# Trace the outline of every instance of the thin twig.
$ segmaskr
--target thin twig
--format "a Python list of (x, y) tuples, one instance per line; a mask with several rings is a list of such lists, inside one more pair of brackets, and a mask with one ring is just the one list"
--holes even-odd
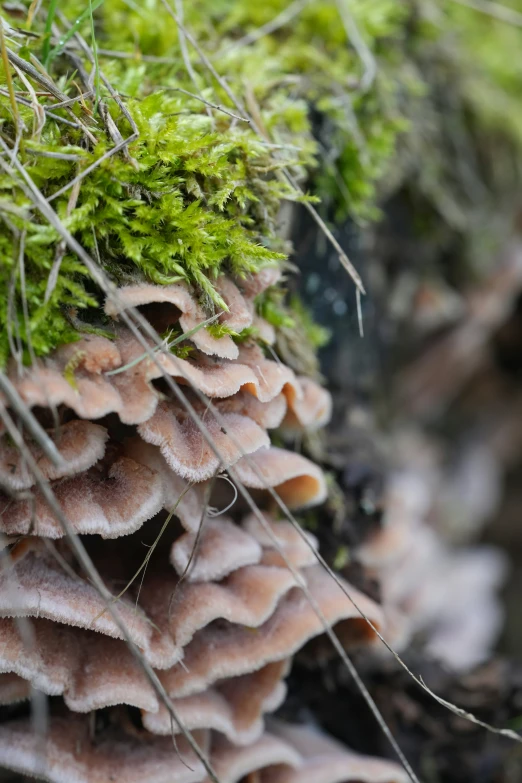
[[(43, 109), (48, 116), (54, 120), (75, 128), (81, 129), (82, 127), (78, 122), (74, 122), (68, 119), (62, 117), (52, 112), (48, 107), (42, 106)], [(31, 101), (19, 95), (15, 94), (15, 98), (17, 102), (29, 107), (33, 106), (32, 105)], [(0, 87), (0, 95), (3, 95), (9, 97), (8, 91)]]
[(61, 470), (65, 470), (66, 466), (62, 456), (53, 442), (28, 408), (7, 376), (0, 370), (0, 390), (5, 396), (10, 406), (22, 420), (33, 438), (38, 444), (56, 467)]
[(515, 26), (522, 27), (522, 14), (516, 10), (491, 0), (452, 0), (458, 4), (467, 7), (501, 21)]
[(77, 185), (88, 175), (105, 161), (127, 146), (132, 141), (137, 137), (133, 134), (127, 138), (122, 140), (121, 142), (105, 152), (102, 156), (83, 170), (72, 180), (50, 196), (47, 200), (50, 202), (66, 193), (71, 188)]
[(251, 45), (265, 36), (271, 34), (287, 24), (300, 14), (303, 9), (312, 1), (310, 0), (295, 0), (276, 16), (263, 25), (259, 27), (235, 41), (230, 45), (219, 51), (214, 55), (213, 59), (224, 57), (237, 50), (245, 46)]
[[(199, 86), (196, 74), (191, 63), (184, 31), (181, 26), (178, 26), (179, 43), (183, 61), (188, 74), (195, 87), (199, 90)], [(174, 0), (175, 2), (177, 15), (183, 24), (184, 12), (182, 0)]]
[(338, 9), (345, 31), (347, 37), (353, 46), (363, 66), (363, 74), (360, 80), (359, 87), (362, 92), (367, 92), (374, 82), (377, 72), (377, 66), (373, 54), (369, 48), (360, 32), (354, 17), (349, 6), (349, 0), (337, 0)]
[(158, 64), (167, 64), (172, 65), (178, 63), (174, 58), (150, 55), (144, 55), (137, 52), (135, 53), (99, 48), (97, 54), (111, 58), (126, 59), (147, 62)]
[(16, 99), (9, 62), (8, 50), (5, 41), (3, 25), (1, 18), (0, 20), (0, 41), (1, 53), (6, 79), (13, 116), (17, 130), (23, 125), (18, 109)]
[(359, 328), (360, 337), (363, 338), (364, 336), (363, 320), (361, 302), (361, 297), (359, 289), (357, 287), (356, 292), (356, 305), (357, 313)]
[[(66, 244), (63, 239), (58, 242), (56, 247), (55, 256), (48, 278), (44, 298), (44, 304), (48, 303), (55, 289), (58, 279), (59, 273), (66, 249)], [(69, 216), (76, 205), (80, 190), (80, 183), (79, 181), (74, 184), (67, 204), (66, 215)]]
[(166, 87), (164, 91), (175, 91), (180, 92), (192, 98), (201, 102), (212, 109), (222, 112), (236, 120), (250, 124), (250, 119), (237, 115), (220, 105), (211, 102), (205, 99), (201, 96), (190, 92), (180, 87)]
[(20, 294), (22, 305), (22, 310), (24, 318), (25, 336), (32, 365), (36, 364), (36, 357), (33, 348), (31, 333), (31, 327), (29, 314), (26, 287), (25, 264), (24, 258), (25, 256), (25, 242), (26, 232), (25, 229), (20, 233), (19, 244), (18, 265), (19, 269), (20, 287)]
[(67, 100), (55, 104), (51, 104), (48, 108), (49, 110), (53, 110), (66, 107), (73, 105), (78, 102), (82, 102), (86, 99), (92, 97), (93, 93), (92, 89), (87, 91)]

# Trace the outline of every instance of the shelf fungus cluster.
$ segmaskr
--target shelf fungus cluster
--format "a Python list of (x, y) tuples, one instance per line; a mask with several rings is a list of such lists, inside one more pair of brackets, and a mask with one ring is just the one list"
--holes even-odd
[[(0, 766), (57, 783), (142, 782), (177, 783), (208, 780), (207, 771), (126, 641), (121, 626), (156, 676), (181, 722), (204, 751), (220, 783), (258, 782), (263, 783), (402, 783), (406, 778), (398, 764), (354, 754), (311, 728), (293, 727), (264, 719), (285, 700), (285, 680), (294, 654), (310, 639), (332, 626), (346, 648), (375, 643), (372, 631), (347, 596), (316, 561), (315, 539), (281, 517), (271, 491), (291, 510), (322, 503), (327, 491), (322, 470), (300, 454), (271, 446), (270, 429), (317, 429), (328, 420), (331, 402), (326, 391), (265, 354), (258, 341), (235, 342), (230, 335), (253, 325), (268, 345), (273, 338), (272, 329), (254, 314), (254, 297), (276, 280), (270, 269), (241, 284), (224, 277), (216, 285), (229, 309), (219, 319), (230, 331), (198, 329), (206, 315), (187, 287), (135, 285), (118, 290), (118, 305), (107, 303), (106, 312), (114, 321), (115, 340), (91, 334), (19, 374), (14, 366), (9, 377), (18, 395), (48, 433), (62, 459), (59, 466), (27, 434), (26, 445), (114, 600), (106, 602), (70, 550), (62, 523), (7, 432), (2, 435), (0, 457), (2, 569), (0, 573), (0, 702), (9, 718), (0, 724)], [(161, 335), (173, 329), (186, 333), (192, 347), (188, 358), (157, 349), (152, 341), (143, 343), (125, 326), (124, 309), (136, 306)], [(382, 627), (381, 608), (351, 586), (348, 591), (375, 627)], [(22, 702), (36, 704), (38, 694), (49, 696), (47, 721), (41, 725)], [(257, 505), (254, 512), (241, 496), (233, 503), (231, 480), (248, 488)], [(230, 482), (217, 480), (230, 470)]]
[[(461, 477), (454, 465), (451, 479), (444, 473), (432, 443), (411, 432), (395, 441), (397, 469), (389, 475), (381, 526), (359, 549), (358, 556), (366, 571), (377, 579), (380, 586), (386, 640), (400, 653), (415, 639), (422, 640), (422, 649), (454, 671), (466, 671), (488, 659), (503, 622), (503, 611), (499, 593), (507, 571), (506, 558), (499, 549), (484, 544), (474, 545), (464, 542), (459, 546), (452, 545), (445, 526), (448, 519), (469, 517), (478, 525), (482, 514), (486, 518), (495, 496), (489, 476), (481, 476), (482, 487), (466, 486), (466, 470)], [(479, 447), (475, 444), (471, 469), (477, 475)], [(490, 471), (489, 459), (482, 470)]]

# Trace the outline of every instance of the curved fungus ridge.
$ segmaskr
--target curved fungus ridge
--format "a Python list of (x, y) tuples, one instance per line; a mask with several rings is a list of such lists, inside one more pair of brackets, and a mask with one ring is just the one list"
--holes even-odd
[[(179, 715), (190, 730), (201, 728), (211, 729), (224, 735), (232, 742), (239, 745), (245, 745), (257, 741), (263, 732), (264, 726), (263, 716), (267, 712), (271, 712), (278, 708), (285, 698), (287, 688), (281, 678), (287, 673), (288, 661), (283, 661), (275, 664), (271, 664), (254, 673), (221, 681), (214, 686), (200, 693), (174, 700)], [(160, 705), (156, 713), (144, 712), (142, 717), (145, 728), (155, 734), (170, 735), (172, 731), (179, 734), (179, 729), (171, 723), (170, 715), (164, 706)]]
[(386, 512), (381, 526), (358, 551), (358, 558), (379, 579), (386, 625), (386, 637), (395, 650), (402, 651), (416, 634), (423, 634), (425, 649), (435, 658), (444, 662), (456, 671), (465, 670), (483, 661), (499, 631), (503, 615), (496, 593), (505, 576), (507, 562), (498, 550), (483, 545), (479, 548), (467, 547), (452, 553), (431, 524), (432, 499), (424, 481), (419, 481), (416, 466), (406, 467), (389, 480)]
[(0, 706), (15, 704), (27, 700), (31, 697), (31, 682), (14, 673), (2, 673), (0, 676)]
[[(149, 305), (170, 305), (170, 308), (165, 309), (158, 315), (158, 307), (151, 308), (152, 324), (160, 331), (164, 331), (169, 327), (179, 323), (184, 333), (194, 330), (190, 336), (191, 341), (203, 352), (209, 355), (216, 355), (221, 358), (236, 359), (238, 355), (238, 349), (230, 335), (226, 334), (219, 338), (213, 337), (205, 327), (198, 328), (209, 318), (187, 286), (181, 283), (169, 285), (157, 285), (149, 284), (131, 285), (118, 289), (119, 304), (107, 299), (104, 312), (115, 319), (127, 307), (141, 307)], [(241, 320), (241, 316), (232, 314), (231, 319)], [(244, 308), (243, 300), (238, 290), (237, 295)], [(156, 319), (161, 319), (160, 325)]]
[[(256, 629), (271, 617), (282, 597), (296, 585), (295, 577), (287, 569), (261, 565), (250, 565), (238, 569), (219, 582), (183, 582), (179, 584), (176, 576), (165, 574), (151, 575), (143, 586), (140, 595), (140, 604), (156, 628), (160, 629), (162, 639), (168, 634), (169, 642), (173, 641), (176, 646), (185, 648), (197, 633), (216, 620)], [(158, 635), (154, 631), (153, 638)]]
[(275, 447), (271, 447), (249, 455), (248, 459), (244, 457), (239, 460), (234, 467), (235, 474), (246, 487), (263, 490), (270, 486), (290, 509), (305, 508), (320, 504), (326, 499), (327, 493), (326, 481), (323, 472), (316, 464), (299, 454)]
[(119, 350), (113, 341), (99, 336), (87, 336), (75, 343), (58, 348), (51, 357), (40, 360), (39, 364), (29, 368), (21, 378), (17, 376), (15, 368), (10, 369), (9, 377), (22, 399), (29, 408), (38, 407), (53, 409), (63, 405), (72, 410), (82, 419), (97, 419), (122, 409), (123, 405), (119, 392), (104, 373), (111, 371), (121, 366), (122, 358)]
[(314, 431), (326, 425), (330, 420), (332, 413), (332, 397), (328, 391), (313, 380), (304, 376), (299, 376), (298, 380), (302, 391), (302, 397), (294, 400), (288, 410), (282, 425), (285, 429)]
[(286, 765), (278, 765), (263, 771), (260, 778), (262, 783), (408, 783), (410, 777), (399, 764), (388, 760), (355, 753), (313, 727), (293, 725), (271, 720), (269, 728), (273, 735), (289, 744), (300, 755), (300, 762), (293, 767)]
[(242, 390), (227, 398), (212, 401), (214, 405), (222, 414), (229, 412), (240, 414), (248, 417), (254, 421), (260, 426), (265, 429), (274, 429), (280, 426), (283, 420), (287, 410), (287, 403), (285, 395), (282, 393), (277, 394), (274, 398), (266, 402), (262, 402), (255, 396)]
[[(120, 640), (111, 639), (92, 632), (60, 625), (47, 620), (35, 619), (32, 625), (32, 646), (27, 648), (14, 619), (1, 619), (0, 624), (0, 704), (10, 704), (29, 699), (31, 686), (50, 696), (62, 696), (70, 711), (83, 713), (118, 705), (128, 705), (142, 710), (145, 728), (154, 733), (168, 735), (173, 731), (169, 712), (160, 703), (154, 690), (129, 650)], [(276, 709), (284, 698), (286, 689), (282, 680), (288, 670), (288, 661), (283, 661), (267, 666), (255, 673), (222, 681), (204, 692), (173, 701), (180, 716), (189, 729), (212, 729), (224, 733), (234, 742), (245, 744), (255, 740), (263, 732), (263, 713)], [(250, 697), (245, 701), (245, 691)]]
[[(242, 390), (246, 391), (263, 403), (269, 402), (283, 392), (290, 406), (297, 399), (301, 399), (303, 394), (299, 382), (291, 369), (280, 362), (265, 358), (262, 349), (253, 343), (239, 345), (239, 352), (237, 361), (220, 360), (200, 354), (188, 359), (182, 359), (162, 352), (158, 353), (157, 360), (161, 370), (149, 359), (144, 371), (149, 381), (161, 377), (163, 372), (189, 383), (211, 398), (227, 398)], [(130, 338), (125, 336), (126, 343), (132, 345)], [(141, 346), (138, 356), (144, 354)], [(136, 345), (133, 350), (137, 352)]]
[(262, 549), (257, 540), (226, 517), (215, 518), (208, 517), (203, 520), (200, 534), (194, 533), (186, 533), (176, 540), (172, 546), (170, 554), (170, 560), (178, 575), (186, 574), (187, 581), (191, 582), (219, 580), (241, 567), (258, 563), (262, 556)]
[[(35, 688), (50, 696), (63, 696), (66, 706), (74, 712), (86, 712), (120, 704), (125, 704), (153, 712), (158, 709), (158, 702), (155, 692), (124, 642), (94, 632), (66, 626), (43, 619), (32, 620), (33, 645), (26, 646), (14, 619), (0, 619), (0, 670), (3, 676), (14, 675), (28, 682)], [(0, 680), (0, 696), (7, 698), (9, 694)]]
[(171, 469), (187, 480), (198, 482), (208, 479), (217, 472), (233, 465), (245, 454), (250, 454), (260, 449), (268, 448), (270, 440), (265, 430), (261, 429), (251, 418), (234, 413), (224, 413), (222, 417), (223, 423), (219, 422), (210, 411), (201, 415), (207, 432), (219, 454), (219, 458), (210, 446), (197, 425), (187, 412), (173, 403), (161, 402), (153, 416), (138, 427), (138, 431), (143, 440), (157, 446)]
[(296, 569), (314, 565), (317, 561), (316, 552), (318, 545), (317, 540), (313, 534), (307, 531), (302, 531), (306, 539), (305, 541), (290, 521), (285, 520), (275, 521), (270, 515), (265, 513), (263, 517), (276, 540), (278, 546), (274, 546), (274, 542), (255, 514), (250, 514), (242, 520), (243, 529), (249, 533), (263, 548), (262, 562), (266, 565), (275, 565), (285, 568), (287, 559)]
[[(120, 783), (201, 783), (205, 777), (204, 767), (183, 737), (179, 739), (175, 750), (170, 737), (160, 737), (137, 732), (130, 727), (124, 729), (112, 724), (98, 737), (91, 737), (89, 717), (69, 715), (65, 717), (52, 717), (48, 724), (45, 744), (35, 731), (31, 720), (23, 719), (4, 724), (0, 732), (0, 765), (24, 774), (55, 783), (100, 783), (105, 780)], [(207, 745), (207, 732), (195, 732), (195, 738), (201, 748)]]
[[(279, 603), (276, 610), (264, 624), (256, 628), (221, 622), (214, 623), (199, 631), (184, 649), (183, 666), (177, 665), (161, 673), (160, 677), (166, 689), (172, 697), (179, 697), (202, 691), (218, 680), (255, 671), (270, 663), (290, 657), (308, 641), (324, 632), (323, 624), (300, 587), (293, 587)], [(337, 625), (338, 636), (343, 644), (347, 647), (375, 641), (375, 635), (352, 603), (321, 566), (312, 566), (302, 572), (312, 596), (329, 626)], [(359, 607), (378, 629), (382, 628), (383, 622), (381, 608), (369, 598), (345, 583), (347, 590)]]
[[(73, 530), (79, 534), (97, 534), (105, 539), (128, 535), (134, 532), (163, 508), (164, 499), (162, 482), (157, 473), (127, 457), (116, 458), (106, 473), (98, 470), (97, 466), (79, 475), (54, 482), (51, 487)], [(31, 499), (15, 500), (0, 496), (0, 531), (8, 535), (33, 535), (54, 539), (62, 538), (65, 534), (63, 528), (50, 509), (40, 490), (35, 490)]]
[(250, 275), (242, 278), (235, 278), (235, 283), (241, 290), (246, 299), (252, 301), (258, 296), (269, 288), (275, 285), (282, 278), (282, 272), (280, 266), (265, 266), (256, 273)]
[[(57, 433), (49, 433), (63, 459), (64, 468), (57, 468), (39, 446), (33, 443), (27, 444), (45, 479), (53, 480), (80, 473), (91, 467), (104, 455), (108, 434), (105, 428), (90, 421), (74, 420), (59, 426)], [(15, 445), (10, 442), (6, 434), (0, 437), (0, 485), (11, 491), (30, 489), (36, 481)]]
[(243, 746), (233, 745), (226, 737), (214, 736), (212, 743), (212, 760), (217, 776), (221, 783), (237, 783), (254, 773), (259, 773), (265, 768), (281, 764), (291, 768), (299, 766), (300, 756), (290, 744), (268, 733), (264, 733), (259, 739), (249, 745)]
[(218, 321), (238, 333), (252, 325), (254, 312), (254, 306), (253, 302), (246, 299), (232, 280), (226, 275), (219, 276), (214, 285), (216, 289), (228, 307), (228, 311), (221, 314)]
[(147, 467), (157, 475), (161, 481), (163, 497), (163, 507), (180, 519), (183, 526), (188, 532), (197, 533), (205, 512), (205, 493), (208, 486), (207, 482), (203, 482), (193, 485), (171, 470), (158, 447), (149, 444), (135, 436), (124, 443), (124, 454), (138, 463)]
[[(220, 275), (214, 285), (226, 308), (219, 316), (219, 331), (202, 326), (208, 315), (188, 284), (130, 284), (119, 289), (120, 305), (107, 301), (105, 313), (113, 318), (114, 340), (92, 335), (61, 348), (19, 377), (11, 366), (9, 376), (28, 407), (57, 410), (63, 421), (56, 444), (67, 465), (60, 473), (36, 447), (30, 447), (75, 533), (90, 537), (86, 547), (114, 599), (129, 636), (158, 674), (181, 718), (205, 750), (222, 783), (250, 780), (284, 783), (340, 783), (356, 772), (364, 783), (404, 783), (382, 762), (361, 758), (340, 747), (321, 749), (316, 738), (303, 748), (299, 735), (264, 731), (265, 716), (283, 703), (291, 656), (312, 639), (333, 625), (346, 648), (374, 641), (374, 635), (353, 604), (316, 561), (317, 540), (307, 532), (305, 541), (290, 523), (264, 515), (274, 539), (252, 514), (237, 523), (208, 506), (215, 476), (229, 469), (245, 486), (264, 494), (272, 488), (291, 509), (312, 507), (327, 498), (323, 470), (301, 455), (272, 446), (266, 430), (312, 431), (324, 425), (331, 416), (331, 399), (327, 390), (278, 361), (266, 357), (259, 342), (274, 343), (276, 330), (256, 312), (255, 298), (280, 279), (281, 270), (271, 266), (243, 280)], [(0, 725), (0, 765), (56, 783), (96, 783), (111, 780), (129, 783), (209, 783), (204, 767), (181, 738), (173, 746), (171, 734), (180, 733), (131, 652), (104, 601), (60, 542), (55, 548), (46, 539), (62, 539), (63, 530), (38, 489), (30, 497), (8, 497), (11, 491), (31, 489), (35, 482), (6, 438), (0, 441), (0, 484), (6, 487), (0, 530), (13, 543), (0, 576), (0, 704), (12, 704), (29, 699), (32, 689), (61, 699), (53, 702), (45, 746), (28, 720)], [(149, 564), (140, 534), (132, 537), (150, 519), (152, 533), (172, 514), (181, 521), (172, 525), (156, 554), (162, 557), (137, 580), (136, 563)], [(161, 349), (147, 338), (145, 346), (117, 321), (125, 308), (138, 307), (158, 333), (167, 335)], [(183, 386), (220, 456), (216, 455), (187, 411), (165, 389), (165, 374)], [(383, 625), (382, 611), (371, 599), (346, 585), (356, 604), (379, 629)], [(108, 725), (94, 740), (86, 713), (107, 709)], [(181, 333), (191, 344), (187, 359), (180, 358), (168, 336)], [(236, 343), (231, 335), (252, 327), (259, 335)], [(31, 617), (31, 638), (21, 633), (19, 618)], [(130, 722), (128, 706), (140, 710), (142, 726)], [(99, 539), (127, 538), (112, 545)], [(286, 559), (299, 572), (297, 578), (286, 566)], [(239, 503), (231, 512), (237, 520), (242, 507)], [(101, 418), (108, 429), (92, 422)]]
[[(173, 571), (150, 574), (139, 592), (139, 608), (133, 604), (134, 588), (118, 601), (118, 612), (126, 623), (132, 639), (142, 650), (148, 661), (158, 669), (169, 669), (184, 657), (184, 649), (198, 632), (215, 621), (258, 627), (268, 620), (285, 594), (295, 586), (294, 576), (286, 569), (263, 565), (250, 565), (237, 569), (219, 582), (180, 582)], [(87, 581), (66, 571), (43, 546), (27, 539), (21, 546), (23, 550), (9, 570), (0, 575), (0, 616), (7, 618), (26, 616), (40, 618), (120, 639), (121, 633), (98, 593)], [(110, 564), (102, 564), (102, 572), (111, 572)]]
[[(80, 628), (93, 630), (114, 638), (121, 638), (120, 630), (106, 609), (105, 603), (95, 588), (84, 579), (65, 570), (40, 542), (27, 539), (23, 546), (24, 550), (11, 565), (0, 572), (0, 616), (5, 618), (20, 617), (38, 617)], [(144, 614), (123, 598), (118, 604), (118, 610), (134, 642), (141, 648), (147, 650), (152, 633), (150, 624)]]

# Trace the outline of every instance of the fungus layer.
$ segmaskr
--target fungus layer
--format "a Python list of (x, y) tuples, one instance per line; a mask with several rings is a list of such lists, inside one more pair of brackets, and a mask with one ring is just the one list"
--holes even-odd
[[(373, 643), (373, 635), (349, 599), (316, 562), (317, 540), (275, 517), (271, 489), (293, 510), (320, 504), (326, 497), (326, 480), (320, 468), (301, 454), (271, 445), (270, 430), (313, 430), (325, 424), (331, 408), (328, 392), (265, 354), (251, 338), (235, 344), (229, 333), (251, 328), (256, 314), (253, 299), (278, 277), (278, 270), (241, 282), (221, 275), (215, 286), (229, 310), (219, 315), (220, 327), (230, 331), (217, 337), (200, 324), (207, 315), (188, 285), (133, 285), (119, 289), (123, 306), (136, 305), (155, 327), (168, 335), (179, 326), (191, 347), (186, 359), (164, 349), (149, 355), (124, 326), (115, 322), (115, 340), (95, 336), (57, 351), (21, 377), (11, 373), (13, 385), (43, 423), (55, 419), (51, 433), (67, 467), (58, 474), (44, 455), (34, 452), (74, 532), (82, 536), (85, 547), (115, 601), (108, 607), (69, 553), (62, 526), (5, 437), (0, 452), (6, 494), (0, 518), (0, 530), (7, 538), (0, 584), (0, 701), (6, 705), (27, 701), (34, 691), (55, 697), (51, 711), (47, 765), (29, 725), (22, 721), (0, 726), (0, 764), (59, 783), (92, 783), (108, 779), (131, 781), (140, 775), (158, 783), (207, 780), (202, 766), (188, 754), (183, 763), (170, 765), (171, 732), (180, 732), (126, 644), (111, 611), (114, 606), (134, 644), (153, 667), (185, 726), (199, 733), (221, 783), (237, 783), (252, 772), (304, 769), (301, 755), (290, 742), (264, 732), (264, 718), (284, 701), (291, 658), (306, 642), (333, 625), (346, 648)], [(247, 514), (227, 483), (215, 480), (227, 472), (254, 492), (262, 511)], [(113, 717), (103, 743), (93, 742), (86, 730), (90, 713), (101, 710)], [(381, 610), (373, 601), (346, 584), (348, 592), (377, 627), (382, 625)], [(181, 386), (202, 426), (161, 379), (165, 373)], [(140, 710), (140, 728), (130, 722), (128, 708)], [(117, 320), (122, 311), (107, 305), (107, 314)]]

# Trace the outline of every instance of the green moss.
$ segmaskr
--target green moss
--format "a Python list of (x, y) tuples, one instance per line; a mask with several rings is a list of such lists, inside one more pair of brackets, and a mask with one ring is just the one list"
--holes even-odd
[[(48, 118), (43, 127), (30, 105), (17, 104), (18, 119), (23, 125), (17, 157), (48, 198), (97, 161), (101, 162), (82, 181), (75, 201), (70, 203), (71, 189), (51, 202), (66, 226), (93, 255), (98, 254), (107, 273), (118, 283), (144, 278), (162, 284), (184, 280), (194, 286), (208, 314), (224, 305), (212, 283), (223, 270), (242, 277), (285, 258), (290, 247), (278, 237), (277, 223), (282, 201), (302, 198), (278, 174), (286, 166), (302, 184), (308, 180), (330, 214), (364, 221), (378, 217), (377, 203), (385, 185), (408, 177), (412, 162), (398, 153), (400, 137), (415, 139), (416, 117), (434, 100), (433, 81), (426, 61), (443, 60), (450, 39), (449, 73), (458, 75), (459, 89), (473, 115), (510, 140), (522, 141), (522, 113), (517, 105), (520, 64), (501, 55), (520, 42), (521, 33), (449, 3), (442, 6), (420, 1), (358, 0), (348, 5), (377, 64), (376, 78), (367, 90), (361, 89), (362, 63), (341, 22), (337, 1), (310, 0), (294, 18), (271, 33), (256, 38), (256, 31), (288, 7), (287, 0), (252, 3), (247, 0), (197, 0), (185, 4), (185, 23), (240, 102), (239, 109), (189, 46), (194, 83), (183, 59), (177, 27), (161, 0), (104, 0), (94, 12), (94, 27), (100, 72), (93, 74), (97, 94), (54, 112), (69, 124)], [(50, 273), (61, 250), (57, 233), (38, 216), (15, 179), (2, 172), (0, 176), (0, 217), (5, 223), (0, 239), (0, 365), (18, 343), (26, 357), (29, 341), (38, 356), (79, 336), (78, 310), (88, 328), (103, 328), (102, 296), (79, 261), (66, 251), (50, 298), (45, 298)], [(85, 90), (76, 66), (92, 71), (89, 60), (71, 36), (66, 46), (44, 34), (49, 3), (45, 3), (26, 37), (24, 14), (6, 15), (15, 30), (7, 31), (7, 46), (25, 59), (48, 57), (50, 77), (70, 98)], [(128, 153), (102, 158), (114, 145), (97, 110), (99, 97), (108, 107), (115, 129), (124, 139), (132, 131), (127, 119), (101, 78), (106, 76), (138, 127), (139, 138), (129, 145)], [(261, 311), (275, 327), (291, 331), (297, 319), (271, 292), (260, 304)], [(444, 153), (419, 176), (433, 198), (447, 186)], [(84, 1), (69, 0), (64, 11), (70, 23), (82, 18), (79, 30), (92, 45), (91, 21)], [(14, 112), (8, 97), (0, 95), (0, 119), (3, 137), (13, 146), (17, 136)], [(238, 115), (248, 112), (262, 131), (260, 137), (248, 123), (211, 108), (177, 88), (193, 93)], [(56, 103), (32, 78), (41, 107)], [(27, 85), (11, 70), (15, 91), (27, 98)], [(23, 276), (26, 282), (27, 324), (22, 307)], [(19, 268), (19, 241), (24, 242), (24, 269)], [(55, 20), (63, 34), (67, 28), (59, 14)], [(91, 136), (71, 124), (80, 119)], [(238, 46), (245, 34), (256, 39)], [(216, 334), (224, 328), (214, 324), (208, 328)], [(6, 88), (6, 74), (0, 70), (0, 80)]]

